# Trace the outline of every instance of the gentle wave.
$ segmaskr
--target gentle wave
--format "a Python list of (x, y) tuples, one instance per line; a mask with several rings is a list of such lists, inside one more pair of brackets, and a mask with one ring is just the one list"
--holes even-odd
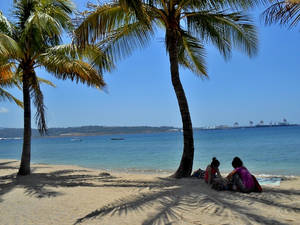
[(15, 137), (13, 138), (0, 138), (0, 140), (20, 140), (24, 138), (19, 137)]
[[(261, 185), (270, 186), (280, 186), (280, 183), (287, 180), (294, 179), (297, 177), (293, 175), (281, 175), (261, 174), (255, 174), (256, 177), (258, 181)], [(102, 170), (112, 172), (123, 172), (127, 173), (146, 174), (155, 174), (170, 175), (174, 173), (176, 171), (172, 170), (154, 169), (144, 169), (130, 168), (126, 168), (124, 169), (100, 169)], [(226, 175), (222, 174), (223, 177), (226, 177)]]

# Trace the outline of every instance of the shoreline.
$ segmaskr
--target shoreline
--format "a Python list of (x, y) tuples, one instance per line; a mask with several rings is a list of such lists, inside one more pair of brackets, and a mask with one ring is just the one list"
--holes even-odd
[[(113, 169), (103, 168), (91, 167), (75, 164), (66, 164), (44, 163), (32, 161), (30, 165), (47, 165), (51, 166), (76, 167), (82, 168), (88, 170), (102, 171), (111, 173), (115, 173), (136, 174), (147, 174), (155, 176), (164, 175), (169, 175), (173, 174), (176, 170), (177, 169), (153, 169), (131, 168), (111, 168)], [(278, 178), (282, 180), (280, 181), (290, 180), (296, 178), (300, 178), (300, 175), (295, 174), (295, 175), (276, 174), (258, 173), (252, 173), (255, 177), (264, 179), (265, 178)], [(0, 158), (0, 163), (3, 161), (15, 161), (19, 163), (20, 165), (20, 160), (18, 159), (14, 159), (10, 158), (6, 159), (4, 158)], [(222, 171), (221, 174), (224, 178), (225, 177), (232, 171)], [(193, 170), (194, 171), (197, 169)]]
[(199, 224), (289, 224), (296, 225), (300, 219), (300, 177), (284, 180), (280, 185), (275, 187), (263, 185), (263, 192), (249, 194), (226, 191), (215, 191), (202, 180), (189, 178), (175, 179), (163, 174), (137, 174), (122, 172), (108, 172), (101, 170), (95, 170), (77, 166), (42, 164), (31, 164), (32, 174), (28, 176), (16, 176), (19, 165), (19, 160), (0, 159), (0, 222), (7, 225), (22, 224), (62, 224), (94, 224), (109, 225), (114, 224), (119, 225), (181, 224), (192, 225)]

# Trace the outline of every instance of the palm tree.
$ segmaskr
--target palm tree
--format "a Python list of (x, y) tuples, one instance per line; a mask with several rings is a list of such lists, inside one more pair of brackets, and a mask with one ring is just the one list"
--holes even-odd
[[(78, 40), (78, 44), (83, 46), (96, 41), (102, 42), (105, 40), (110, 42), (108, 49), (112, 57), (123, 57), (129, 55), (135, 47), (144, 47), (151, 39), (154, 36), (156, 28), (162, 28), (165, 32), (165, 43), (166, 49), (169, 55), (171, 78), (179, 106), (182, 120), (184, 145), (182, 157), (179, 167), (173, 176), (177, 178), (190, 176), (192, 170), (194, 154), (194, 147), (192, 123), (189, 110), (188, 104), (183, 87), (180, 80), (179, 71), (179, 65), (187, 68), (201, 77), (207, 77), (207, 72), (205, 64), (205, 55), (204, 44), (210, 42), (215, 45), (226, 59), (230, 57), (232, 47), (236, 47), (246, 52), (249, 56), (253, 56), (256, 52), (257, 48), (257, 39), (255, 27), (251, 23), (250, 19), (242, 12), (237, 9), (245, 9), (253, 5), (256, 1), (244, 0), (246, 1), (231, 0), (209, 1), (205, 0), (201, 1), (187, 0), (116, 0), (106, 4), (94, 5), (90, 5), (90, 11), (86, 12), (86, 18), (78, 27), (76, 33)], [(232, 6), (235, 11), (229, 9)], [(140, 19), (142, 13), (143, 19)], [(139, 10), (139, 14), (135, 13)]]
[(263, 16), (265, 21), (265, 24), (269, 25), (274, 23), (278, 23), (282, 25), (287, 25), (291, 28), (295, 26), (299, 23), (300, 19), (300, 0), (285, 0), (283, 1), (273, 0), (270, 2), (275, 2), (263, 12)]
[(45, 108), (43, 94), (40, 88), (39, 80), (35, 71), (36, 67), (43, 67), (47, 71), (59, 79), (71, 79), (98, 88), (105, 85), (102, 76), (102, 70), (109, 70), (112, 65), (99, 46), (86, 45), (84, 49), (80, 49), (72, 44), (61, 45), (61, 38), (63, 31), (73, 32), (73, 25), (70, 17), (74, 10), (74, 6), (71, 0), (14, 0), (14, 20), (10, 21), (1, 13), (0, 16), (0, 54), (4, 62), (10, 62), (16, 64), (16, 74), (21, 77), (23, 94), (24, 110), (24, 130), (23, 145), (21, 163), (19, 170), (18, 175), (30, 175), (31, 130), (31, 97), (37, 110), (35, 117), (38, 128), (41, 134), (46, 134), (47, 130), (45, 115)]

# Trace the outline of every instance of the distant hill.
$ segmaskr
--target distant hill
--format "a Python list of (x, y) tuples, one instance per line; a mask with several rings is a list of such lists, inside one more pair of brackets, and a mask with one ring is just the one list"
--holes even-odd
[[(172, 132), (179, 131), (180, 129), (173, 127), (164, 126), (160, 127), (141, 126), (127, 127), (118, 127), (98, 126), (83, 126), (79, 127), (56, 128), (48, 128), (48, 136), (83, 136), (94, 135), (117, 134), (123, 134), (146, 133), (151, 133), (168, 132)], [(23, 137), (23, 128), (2, 128), (0, 131), (0, 138), (4, 138)], [(32, 137), (40, 137), (37, 129), (32, 129)]]

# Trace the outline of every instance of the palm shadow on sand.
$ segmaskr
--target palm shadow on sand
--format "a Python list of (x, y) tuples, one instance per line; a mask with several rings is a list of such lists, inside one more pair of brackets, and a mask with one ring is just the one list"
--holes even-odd
[[(17, 172), (4, 176), (0, 176), (0, 202), (2, 201), (1, 196), (11, 191), (17, 187), (23, 187), (26, 194), (39, 198), (50, 197), (56, 197), (63, 194), (63, 193), (56, 191), (50, 190), (57, 187), (70, 187), (83, 186), (92, 187), (97, 186), (90, 181), (100, 180), (104, 178), (100, 176), (96, 176), (85, 174), (79, 174), (89, 170), (57, 170), (53, 172), (46, 173), (42, 173), (34, 172), (38, 169), (41, 168), (45, 169), (48, 166), (33, 166), (31, 175), (25, 176), (17, 176)], [(17, 171), (18, 167), (14, 166), (7, 166), (17, 161), (10, 161), (0, 164), (0, 169), (11, 169)], [(113, 179), (113, 177), (107, 177), (104, 179)]]
[[(2, 196), (15, 188), (20, 187), (25, 188), (25, 194), (38, 198), (54, 198), (64, 194), (54, 188), (65, 187), (92, 187), (129, 188), (133, 187), (143, 191), (137, 192), (128, 197), (119, 199), (107, 205), (101, 205), (96, 209), (87, 214), (76, 219), (75, 224), (88, 223), (93, 220), (100, 224), (102, 219), (107, 216), (111, 217), (116, 216), (130, 216), (130, 213), (144, 213), (145, 217), (142, 225), (163, 224), (172, 224), (176, 221), (181, 221), (186, 224), (202, 224), (201, 217), (193, 216), (190, 218), (186, 214), (194, 214), (198, 212), (211, 215), (234, 220), (237, 217), (243, 218), (246, 224), (258, 223), (267, 224), (276, 224), (281, 225), (285, 223), (275, 217), (269, 217), (260, 212), (257, 212), (249, 209), (256, 207), (251, 204), (261, 204), (266, 207), (271, 207), (278, 211), (285, 212), (300, 213), (300, 205), (284, 204), (275, 199), (285, 199), (291, 203), (295, 197), (300, 197), (300, 191), (296, 190), (286, 190), (270, 188), (266, 188), (262, 194), (254, 193), (248, 194), (228, 192), (219, 192), (212, 190), (201, 180), (189, 178), (179, 180), (171, 178), (158, 178), (154, 181), (138, 180), (128, 180), (104, 174), (93, 175), (87, 170), (82, 169), (78, 170), (58, 170), (47, 173), (36, 172), (38, 166), (33, 166), (33, 173), (29, 176), (19, 177), (14, 173), (0, 177), (0, 203), (2, 200)], [(12, 162), (0, 163), (0, 169), (18, 169), (10, 164)], [(250, 204), (238, 204), (245, 201)], [(229, 209), (233, 213), (227, 213)], [(193, 218), (197, 218), (196, 222)]]
[[(156, 212), (143, 221), (142, 225), (169, 224), (180, 221), (185, 224), (202, 224), (200, 216), (198, 221), (192, 221), (183, 216), (188, 212), (195, 212), (200, 209), (202, 213), (210, 214), (214, 216), (218, 215), (222, 218), (228, 214), (225, 210), (229, 209), (233, 211), (234, 217), (240, 217), (244, 218), (246, 224), (251, 224), (254, 222), (264, 224), (275, 224), (282, 225), (287, 223), (263, 215), (262, 213), (250, 213), (249, 210), (252, 206), (238, 205), (234, 203), (241, 201), (257, 202), (268, 207), (272, 206), (281, 211), (291, 211), (296, 213), (300, 213), (300, 208), (279, 203), (269, 199), (269, 195), (274, 195), (278, 197), (292, 200), (294, 195), (300, 195), (300, 191), (294, 190), (295, 191), (275, 190), (267, 187), (263, 194), (257, 193), (246, 194), (242, 193), (237, 193), (226, 191), (221, 192), (210, 190), (202, 180), (188, 178), (186, 179), (177, 180), (170, 178), (161, 178), (156, 182), (147, 185), (152, 185), (153, 190), (151, 193), (134, 195), (128, 198), (121, 199), (95, 210), (81, 218), (77, 219), (76, 224), (84, 223), (90, 220), (98, 220), (101, 224), (101, 219), (108, 215), (112, 217), (116, 214), (125, 216), (131, 212), (146, 212), (154, 206), (154, 201), (156, 204)], [(119, 187), (117, 182), (110, 187)], [(134, 181), (128, 183), (128, 187), (130, 183), (136, 185)], [(198, 184), (202, 182), (202, 186)]]

